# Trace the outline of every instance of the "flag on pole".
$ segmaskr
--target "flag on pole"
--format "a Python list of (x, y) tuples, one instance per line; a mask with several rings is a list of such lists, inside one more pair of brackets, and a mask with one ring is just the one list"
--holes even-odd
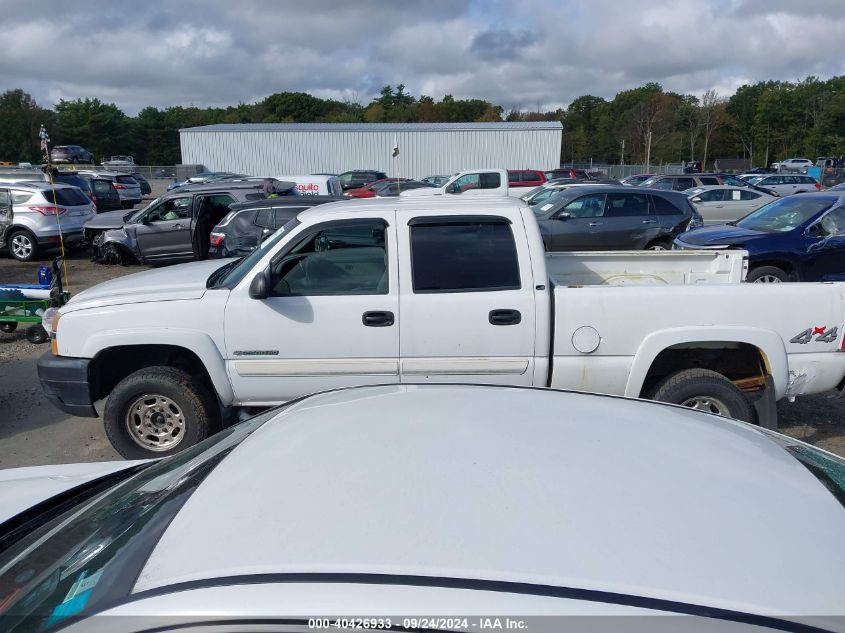
[(394, 145), (392, 153), (392, 158), (398, 157), (398, 156), (400, 152), (398, 142), (398, 138), (396, 134), (394, 137)]
[(45, 127), (41, 124), (39, 132), (39, 138), (41, 139), (40, 143), (40, 147), (42, 151), (46, 152), (48, 148), (49, 137)]

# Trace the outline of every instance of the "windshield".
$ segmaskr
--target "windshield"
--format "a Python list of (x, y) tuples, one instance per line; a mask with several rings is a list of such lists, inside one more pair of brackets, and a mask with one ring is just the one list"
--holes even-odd
[(217, 464), (246, 437), (279, 412), (273, 409), (232, 427), (178, 454), (154, 463), (86, 503), (73, 508), (34, 530), (0, 554), (0, 615), (5, 633), (40, 631), (59, 624), (84, 610), (90, 612), (128, 596), (142, 567), (169, 523), (194, 491)]
[(764, 232), (784, 232), (793, 230), (832, 206), (836, 199), (828, 197), (819, 197), (792, 196), (776, 200), (758, 209), (736, 222), (736, 226), (750, 230)]
[(250, 254), (215, 272), (209, 280), (208, 287), (220, 288), (225, 286), (231, 288), (238, 284), (262, 257), (274, 247), (288, 233), (301, 223), (297, 218), (292, 218)]

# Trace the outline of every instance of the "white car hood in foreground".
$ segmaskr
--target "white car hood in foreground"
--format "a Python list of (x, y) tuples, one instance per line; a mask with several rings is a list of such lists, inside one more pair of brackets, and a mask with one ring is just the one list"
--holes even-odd
[(200, 299), (205, 292), (207, 280), (211, 273), (231, 261), (216, 259), (153, 269), (104, 282), (73, 296), (66, 306), (62, 309), (63, 313), (89, 308), (111, 305), (157, 301)]
[(0, 470), (0, 524), (37, 504), (72, 488), (106, 475), (133, 466), (141, 461), (115, 461), (113, 462), (84, 463), (15, 468)]
[[(845, 553), (839, 545), (845, 530), (845, 509), (814, 475), (772, 439), (748, 425), (681, 408), (633, 400), (545, 390), (435, 385), (369, 387), (324, 393), (291, 405), (239, 444), (204, 480), (166, 529), (136, 581), (135, 592), (206, 579), (258, 574), (315, 573), (388, 574), (517, 582), (604, 591), (768, 615), (838, 615), (844, 611)], [(785, 535), (800, 535), (800, 548), (786, 543)]]

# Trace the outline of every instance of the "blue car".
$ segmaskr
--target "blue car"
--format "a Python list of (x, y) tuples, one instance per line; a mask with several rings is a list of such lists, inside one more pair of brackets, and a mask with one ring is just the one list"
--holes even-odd
[(776, 283), (788, 281), (845, 281), (845, 190), (794, 195), (775, 200), (737, 221), (688, 231), (674, 240), (672, 249), (741, 249), (749, 252), (749, 270), (747, 282)]

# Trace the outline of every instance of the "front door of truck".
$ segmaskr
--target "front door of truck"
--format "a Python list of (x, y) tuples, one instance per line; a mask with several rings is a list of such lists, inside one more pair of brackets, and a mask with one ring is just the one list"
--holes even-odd
[(380, 217), (339, 220), (304, 228), (291, 236), (288, 246), (277, 255), (270, 266), (270, 296), (262, 300), (249, 298), (249, 282), (259, 271), (252, 273), (232, 291), (225, 310), (225, 340), (228, 371), (237, 399), (254, 404), (272, 404), (287, 401), (313, 392), (350, 386), (399, 382), (399, 337), (400, 315), (395, 232), (391, 212)]
[(401, 382), (465, 382), (522, 385), (533, 385), (535, 346), (535, 305), (533, 281), (524, 227), (514, 225), (504, 216), (422, 216), (401, 222), (398, 227), (400, 243), (411, 245), (403, 250), (400, 262), (400, 310), (402, 317), (400, 336)]

